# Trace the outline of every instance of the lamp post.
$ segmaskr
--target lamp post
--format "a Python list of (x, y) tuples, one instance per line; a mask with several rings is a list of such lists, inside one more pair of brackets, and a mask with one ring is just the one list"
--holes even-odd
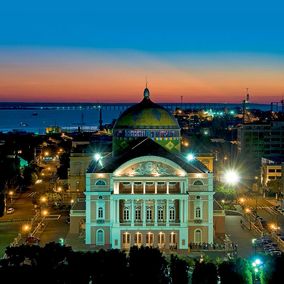
[(10, 197), (10, 202), (12, 205), (13, 199), (14, 191), (10, 190), (8, 193)]

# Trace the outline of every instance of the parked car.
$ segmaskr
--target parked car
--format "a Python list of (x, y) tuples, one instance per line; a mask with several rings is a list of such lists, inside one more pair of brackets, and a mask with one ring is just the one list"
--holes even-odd
[(40, 240), (39, 238), (32, 236), (28, 236), (26, 239), (26, 243), (29, 244), (39, 244)]
[(11, 207), (7, 209), (6, 213), (9, 214), (10, 214), (14, 213), (15, 209)]

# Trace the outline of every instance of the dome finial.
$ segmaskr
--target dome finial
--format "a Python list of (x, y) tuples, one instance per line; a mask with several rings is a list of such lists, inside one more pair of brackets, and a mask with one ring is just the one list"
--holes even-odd
[(148, 90), (148, 85), (147, 76), (146, 78), (146, 88), (144, 90), (144, 98), (149, 99), (150, 95), (149, 88)]

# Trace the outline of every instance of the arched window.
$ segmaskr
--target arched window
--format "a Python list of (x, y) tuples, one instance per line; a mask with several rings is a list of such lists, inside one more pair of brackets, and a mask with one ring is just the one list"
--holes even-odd
[(148, 246), (152, 246), (154, 241), (154, 237), (153, 233), (150, 233), (150, 232), (146, 234), (146, 245)]
[(124, 245), (129, 245), (130, 243), (130, 233), (126, 232), (127, 233), (123, 233), (123, 240), (122, 240)]
[(176, 233), (172, 232), (171, 231), (170, 238), (170, 244), (172, 245), (176, 244)]
[(106, 185), (106, 181), (102, 180), (97, 180), (95, 184), (97, 186), (105, 186)]
[(151, 207), (147, 207), (146, 216), (146, 220), (148, 221), (152, 221), (152, 208)]
[(129, 207), (124, 207), (123, 214), (123, 220), (125, 221), (129, 221), (130, 219), (130, 212)]
[(99, 207), (98, 210), (98, 219), (104, 219), (104, 212), (103, 207)]
[(160, 232), (158, 236), (158, 244), (160, 245), (164, 245), (165, 243), (165, 234), (161, 232)]
[(193, 185), (198, 185), (199, 186), (204, 185), (202, 181), (198, 180), (194, 181)]
[(202, 243), (202, 231), (200, 229), (196, 229), (194, 232), (194, 242), (197, 243)]
[(100, 230), (97, 230), (96, 235), (96, 245), (104, 245), (104, 231), (102, 229), (98, 229)]
[(141, 207), (139, 206), (138, 205), (135, 209), (135, 220), (137, 221), (141, 221)]
[(163, 207), (159, 207), (158, 210), (158, 221), (164, 221), (164, 208)]
[(200, 207), (196, 207), (195, 212), (195, 218), (200, 219), (201, 217), (201, 208)]
[(169, 220), (171, 221), (175, 221), (175, 208), (174, 207), (170, 207), (169, 212)]
[(135, 234), (135, 245), (140, 246), (142, 243), (142, 234), (138, 232)]

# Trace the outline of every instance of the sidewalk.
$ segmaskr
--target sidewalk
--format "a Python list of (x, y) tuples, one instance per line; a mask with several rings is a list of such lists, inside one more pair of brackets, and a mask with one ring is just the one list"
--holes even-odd
[(277, 200), (274, 198), (267, 198), (266, 196), (265, 200), (271, 204), (273, 206), (279, 206), (277, 205), (281, 206), (281, 201)]

